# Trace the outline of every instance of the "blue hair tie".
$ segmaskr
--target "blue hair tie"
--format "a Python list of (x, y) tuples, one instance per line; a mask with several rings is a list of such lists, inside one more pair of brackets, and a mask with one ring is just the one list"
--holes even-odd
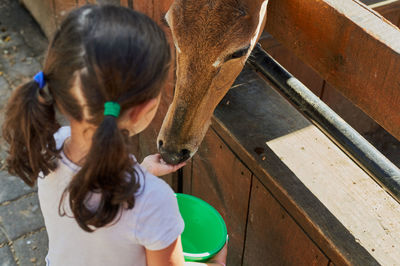
[(44, 78), (44, 73), (41, 71), (39, 72), (34, 76), (34, 80), (38, 85), (40, 89), (43, 89), (45, 87), (46, 83), (45, 79)]

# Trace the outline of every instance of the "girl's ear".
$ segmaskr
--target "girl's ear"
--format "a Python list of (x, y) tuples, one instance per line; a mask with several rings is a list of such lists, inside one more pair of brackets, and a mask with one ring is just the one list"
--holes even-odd
[(156, 98), (149, 100), (129, 109), (128, 111), (128, 115), (129, 119), (132, 124), (135, 124), (144, 118), (147, 114), (151, 112), (158, 107), (158, 104), (160, 99), (161, 98), (157, 97)]
[(122, 129), (127, 129), (131, 135), (137, 134), (144, 130), (150, 123), (153, 119), (156, 113), (160, 100), (160, 96), (157, 97), (130, 108), (123, 114), (118, 123), (118, 127)]

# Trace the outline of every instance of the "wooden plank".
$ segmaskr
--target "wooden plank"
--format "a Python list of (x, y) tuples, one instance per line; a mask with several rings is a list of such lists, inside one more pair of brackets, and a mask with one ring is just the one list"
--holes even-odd
[[(127, 7), (133, 9), (134, 9), (133, 2), (133, 0), (120, 0), (119, 2), (121, 6)], [(110, 1), (112, 0), (107, 0)], [(96, 0), (98, 1), (100, 0)]]
[(203, 199), (216, 208), (224, 219), (227, 225), (229, 237), (228, 256), (227, 265), (241, 265), (244, 245), (246, 223), (251, 181), (251, 173), (235, 156), (217, 135), (211, 130), (209, 130), (199, 150), (193, 160), (192, 194)]
[(388, 20), (392, 23), (397, 26), (399, 26), (400, 20), (400, 1), (398, 0), (391, 0), (387, 1), (384, 1), (368, 6), (372, 9), (381, 14)]
[(129, 7), (129, 0), (120, 0), (120, 5), (125, 7)]
[[(288, 49), (281, 44), (269, 34), (265, 32), (259, 41), (263, 48), (272, 56), (284, 67), (295, 76), (312, 91), (317, 95), (321, 97), (322, 89), (324, 82), (319, 74), (317, 73), (302, 61)], [(400, 21), (400, 1), (398, 0), (383, 1), (376, 3), (370, 1), (375, 4), (369, 7), (372, 8), (383, 16), (395, 25), (398, 25)], [(361, 114), (359, 119), (362, 119), (366, 116)], [(348, 108), (344, 108), (350, 112)]]
[(243, 265), (255, 266), (260, 265), (294, 265), (298, 266), (319, 265), (328, 265), (328, 259), (296, 223), (290, 215), (286, 211), (273, 197), (256, 178), (252, 186), (249, 215), (247, 229), (246, 244)]
[(316, 70), (319, 74), (399, 140), (400, 138), (400, 75), (398, 75), (398, 66), (400, 62), (400, 32), (397, 27), (390, 23), (377, 13), (372, 11), (358, 1), (317, 0), (304, 1), (300, 0), (271, 0), (268, 7), (268, 18), (266, 28), (278, 41), (294, 52), (297, 56)]
[(132, 144), (129, 148), (129, 152), (135, 156), (137, 161), (140, 162), (142, 162), (143, 158), (143, 155), (141, 154), (140, 145), (140, 141), (139, 139), (140, 135), (138, 134), (130, 138), (131, 144)]
[[(384, 18), (388, 20), (390, 22), (398, 27), (400, 18), (400, 14), (399, 10), (395, 10), (395, 11), (385, 13), (384, 16)], [(381, 14), (383, 14), (382, 12)]]
[(53, 8), (53, 15), (55, 19), (57, 28), (59, 27), (62, 21), (69, 12), (77, 7), (77, 4), (75, 0), (68, 0), (66, 1), (53, 1), (54, 5)]
[(183, 190), (182, 192), (186, 194), (192, 194), (192, 182), (193, 164), (193, 159), (190, 159), (185, 167), (183, 167), (183, 186)]
[[(265, 31), (259, 41), (265, 50), (272, 56), (283, 66), (325, 102), (355, 129), (362, 134), (372, 132), (380, 128), (373, 119), (368, 116), (350, 101), (339, 93), (335, 88), (321, 78), (321, 76), (302, 61), (288, 49), (281, 44)], [(375, 3), (369, 7), (372, 8), (383, 16), (395, 25), (398, 25), (400, 21), (400, 0), (380, 1), (379, 3), (361, 1), (367, 4)]]
[(20, 3), (24, 5), (29, 11), (40, 26), (47, 38), (50, 38), (55, 31), (57, 26), (56, 18), (53, 16), (54, 12), (53, 1), (51, 0), (39, 0), (35, 1), (27, 0), (20, 0)]
[(40, 26), (43, 31), (48, 39), (52, 37), (54, 33), (59, 26), (61, 22), (68, 13), (68, 12), (77, 7), (87, 4), (92, 4), (99, 3), (103, 4), (110, 3), (118, 4), (119, 0), (58, 0), (38, 0), (34, 1), (28, 0), (20, 0), (20, 3), (24, 5), (29, 11)]
[(400, 205), (392, 198), (362, 170), (351, 160), (320, 131), (314, 125), (267, 142), (267, 144), (282, 161), (322, 203), (352, 234), (358, 243), (368, 250), (381, 265), (394, 265), (400, 261)]
[(369, 8), (373, 9), (379, 13), (384, 15), (384, 13), (388, 12), (397, 11), (400, 7), (400, 1), (398, 0), (382, 0), (378, 1), (375, 1), (375, 3), (365, 3), (364, 1), (360, 1), (363, 2), (369, 6)]
[(97, 1), (93, 0), (89, 0), (91, 1), (87, 0), (76, 0), (77, 6), (80, 6), (91, 3), (95, 3)]
[[(329, 197), (329, 204), (321, 202), (314, 192), (301, 180), (265, 143), (313, 126), (275, 91), (272, 87), (256, 74), (246, 68), (239, 77), (236, 82), (243, 85), (229, 91), (216, 110), (212, 126), (249, 169), (257, 176), (262, 184), (268, 189), (299, 225), (324, 253), (331, 260), (336, 264), (373, 265), (377, 264), (374, 252), (361, 245), (353, 234), (351, 225), (344, 226), (340, 220), (343, 213), (337, 217), (331, 211), (331, 204), (341, 204), (345, 199), (338, 197), (334, 194)], [(374, 199), (380, 202), (371, 203), (370, 208), (386, 206), (382, 198)], [(371, 221), (377, 221), (378, 214), (361, 208), (357, 212), (364, 210), (370, 214)], [(340, 188), (350, 194), (354, 192), (347, 185)], [(369, 224), (369, 220), (358, 221), (352, 220), (355, 224)], [(381, 194), (388, 195), (380, 187), (373, 183)], [(354, 208), (358, 208), (360, 199), (355, 197)], [(370, 178), (362, 172), (365, 182), (372, 182)], [(336, 173), (345, 176), (339, 166)], [(324, 177), (315, 178), (315, 182), (322, 182)], [(329, 161), (331, 157), (320, 157), (319, 159)], [(292, 149), (291, 153), (298, 154), (299, 151)], [(322, 192), (329, 186), (322, 187)], [(352, 160), (346, 157), (345, 162)], [(375, 198), (378, 194), (371, 193)], [(396, 211), (392, 214), (397, 217)], [(331, 178), (334, 183), (335, 178)], [(347, 215), (351, 214), (352, 209)]]
[[(161, 20), (165, 15), (174, 1), (175, 0), (153, 0), (154, 6), (154, 18), (157, 20)], [(169, 32), (170, 30), (167, 28), (164, 29)], [(164, 24), (165, 23), (161, 24), (164, 25)]]
[(154, 0), (147, 0), (143, 1), (134, 1), (133, 4), (134, 10), (140, 11), (141, 12), (147, 15), (152, 18), (154, 18)]
[(313, 93), (319, 97), (321, 97), (323, 84), (324, 84), (322, 77), (317, 74), (314, 70), (304, 63), (289, 50), (280, 44), (270, 35), (268, 35), (263, 39), (259, 41), (260, 43), (267, 52), (284, 67), (310, 89)]

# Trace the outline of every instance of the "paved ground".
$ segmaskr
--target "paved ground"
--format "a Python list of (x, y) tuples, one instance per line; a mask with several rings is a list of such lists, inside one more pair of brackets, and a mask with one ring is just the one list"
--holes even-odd
[[(17, 265), (45, 265), (44, 258), (47, 252), (47, 236), (37, 198), (36, 189), (30, 188), (17, 178), (10, 176), (4, 170), (5, 149), (3, 139), (0, 138), (0, 234), (0, 266)], [(41, 67), (40, 63), (47, 45), (47, 41), (28, 13), (18, 5), (18, 1), (12, 0), (0, 0), (0, 109), (3, 107), (12, 90), (28, 78), (32, 77)], [(1, 125), (3, 120), (1, 111), (0, 120)]]
[[(28, 187), (20, 180), (7, 174), (4, 170), (5, 146), (0, 134), (0, 266), (17, 265), (44, 265), (44, 258), (47, 251), (47, 236), (38, 202), (36, 190)], [(30, 79), (40, 70), (44, 52), (47, 45), (47, 41), (37, 25), (26, 11), (18, 5), (18, 0), (0, 0), (0, 109), (2, 109), (12, 90), (25, 80)], [(383, 131), (371, 132), (366, 137), (379, 149), (400, 167), (400, 143)], [(1, 111), (0, 112), (0, 126), (3, 120)]]

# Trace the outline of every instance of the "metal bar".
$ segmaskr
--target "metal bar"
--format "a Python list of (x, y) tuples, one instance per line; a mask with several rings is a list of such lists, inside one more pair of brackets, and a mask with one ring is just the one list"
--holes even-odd
[(183, 193), (183, 170), (181, 167), (179, 170), (178, 168), (177, 175), (177, 193)]
[(400, 170), (340, 117), (321, 100), (315, 95), (303, 84), (293, 76), (277, 62), (257, 44), (247, 62), (252, 66), (261, 74), (277, 86), (278, 90), (307, 117), (320, 128), (336, 143), (350, 155), (357, 164), (363, 169), (395, 199), (400, 203)]

